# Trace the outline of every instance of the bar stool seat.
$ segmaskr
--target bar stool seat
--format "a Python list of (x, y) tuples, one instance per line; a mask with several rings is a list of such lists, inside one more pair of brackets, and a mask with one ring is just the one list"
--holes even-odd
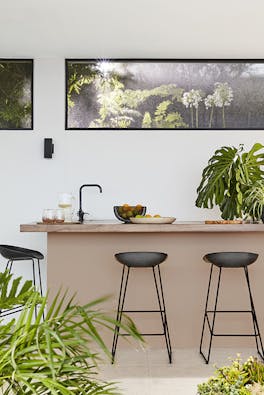
[(167, 257), (167, 254), (160, 252), (122, 252), (124, 253), (119, 253), (115, 254), (115, 259), (116, 257), (117, 261), (129, 267), (154, 267), (165, 261)]
[[(202, 331), (200, 343), (200, 353), (207, 364), (209, 363), (213, 336), (255, 337), (257, 352), (264, 361), (264, 350), (258, 323), (252, 295), (248, 271), (248, 266), (255, 262), (258, 258), (258, 254), (250, 252), (215, 252), (206, 254), (203, 258), (204, 261), (211, 264), (207, 294), (204, 313)], [(249, 294), (250, 308), (249, 310), (217, 310), (218, 299), (220, 286), (221, 275), (223, 269), (243, 269), (245, 276)], [(238, 333), (215, 333), (215, 321), (217, 313), (248, 313), (251, 315), (253, 324), (253, 333), (246, 334)], [(212, 276), (214, 267), (219, 268), (216, 293), (213, 310), (208, 309), (211, 288)], [(209, 331), (209, 346), (207, 356), (202, 349), (206, 324)]]
[(242, 268), (250, 265), (256, 261), (258, 257), (258, 254), (249, 252), (216, 252), (214, 253), (210, 253), (205, 255), (203, 259), (207, 262), (208, 262), (217, 266), (217, 267), (230, 268)]
[(5, 245), (0, 245), (0, 254), (6, 259), (15, 261), (16, 260), (24, 260), (37, 259), (42, 260), (44, 257), (44, 255), (38, 251), (33, 250), (15, 246)]
[[(37, 287), (37, 275), (36, 271), (35, 264), (37, 264), (38, 270), (38, 286), (41, 296), (43, 296), (43, 292), (41, 275), (40, 264), (40, 260), (44, 259), (44, 255), (41, 252), (16, 246), (8, 245), (0, 245), (0, 253), (7, 261), (6, 265), (6, 269), (10, 272), (12, 271), (12, 267), (14, 262), (23, 261), (31, 261), (32, 263), (33, 284), (36, 289)], [(21, 311), (21, 307), (19, 306), (14, 308), (3, 311), (0, 310), (0, 316), (4, 316)], [(37, 315), (37, 310), (35, 310), (35, 315)], [(43, 316), (44, 318), (44, 313)]]
[[(166, 260), (168, 254), (161, 252), (123, 252), (115, 254), (116, 260), (123, 265), (123, 268), (120, 287), (116, 319), (117, 323), (121, 323), (123, 313), (159, 313), (161, 317), (163, 332), (161, 333), (142, 333), (141, 336), (164, 336), (165, 338), (168, 355), (170, 364), (172, 361), (172, 352), (169, 332), (165, 304), (161, 274), (159, 265)], [(159, 309), (155, 310), (124, 310), (124, 306), (129, 276), (131, 269), (137, 269), (140, 268), (148, 268), (152, 269), (157, 296)], [(116, 325), (115, 328), (112, 349), (112, 363), (114, 363), (120, 328), (120, 325)]]

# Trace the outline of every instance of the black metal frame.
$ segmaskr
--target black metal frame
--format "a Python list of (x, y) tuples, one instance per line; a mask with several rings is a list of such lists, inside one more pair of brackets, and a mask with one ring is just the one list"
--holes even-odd
[(28, 131), (34, 130), (34, 97), (33, 93), (34, 85), (34, 60), (30, 58), (29, 59), (21, 58), (0, 58), (0, 63), (3, 62), (15, 62), (19, 63), (26, 62), (31, 63), (31, 81), (30, 79), (31, 87), (30, 85), (31, 91), (31, 126), (28, 128), (14, 128), (16, 127), (8, 128), (1, 128), (0, 126), (0, 131), (10, 131), (14, 130), (15, 131), (19, 130), (23, 131), (30, 130)]
[[(130, 267), (123, 265), (121, 281), (118, 302), (116, 321), (121, 324), (122, 316), (123, 313), (160, 313), (162, 322), (163, 329), (163, 333), (141, 333), (142, 336), (164, 336), (169, 359), (169, 363), (172, 363), (172, 352), (166, 312), (165, 302), (162, 283), (161, 275), (159, 265), (155, 266), (158, 268), (155, 272), (155, 267), (152, 267), (153, 274), (156, 292), (159, 306), (159, 310), (124, 310), (125, 299), (130, 271)], [(118, 340), (119, 335), (124, 336), (130, 336), (130, 334), (125, 333), (120, 335), (120, 325), (116, 325), (115, 328), (112, 346), (112, 363), (114, 363)], [(126, 269), (127, 267), (127, 273), (125, 274)]]
[[(26, 260), (33, 262), (32, 263), (32, 268), (33, 284), (36, 289), (37, 289), (37, 282), (36, 280), (37, 276), (35, 275), (38, 275), (38, 282), (40, 295), (43, 296), (43, 292), (42, 281), (41, 276), (40, 261), (39, 259), (36, 259), (36, 263), (34, 258), (30, 258)], [(24, 306), (16, 306), (16, 307), (9, 309), (0, 310), (0, 317), (3, 317), (22, 311), (23, 307)], [(19, 259), (14, 260), (11, 259), (7, 261), (5, 270), (9, 272), (10, 273), (12, 269), (13, 264), (15, 261), (19, 261)], [(35, 307), (35, 318), (37, 315), (37, 307)], [(37, 264), (37, 268), (38, 270), (36, 272), (35, 263)], [(44, 318), (44, 312), (43, 314), (43, 320)]]
[(87, 62), (98, 62), (102, 61), (111, 62), (138, 62), (145, 63), (143, 62), (164, 63), (168, 62), (183, 63), (258, 63), (256, 64), (263, 63), (264, 65), (264, 59), (225, 59), (227, 58), (221, 59), (187, 59), (165, 58), (162, 59), (156, 58), (93, 58), (66, 58), (65, 61), (65, 130), (98, 130), (96, 131), (105, 130), (121, 130), (125, 131), (142, 130), (146, 132), (148, 131), (163, 130), (172, 130), (170, 131), (181, 130), (189, 131), (196, 130), (202, 131), (204, 130), (208, 130), (212, 131), (217, 130), (223, 131), (232, 130), (261, 130), (264, 128), (223, 128), (219, 129), (215, 128), (206, 128), (206, 127), (195, 129), (197, 128), (189, 128), (185, 129), (181, 128), (168, 128), (170, 129), (162, 128), (153, 128), (149, 129), (141, 128), (104, 128), (106, 127), (98, 128), (90, 128), (86, 127), (84, 128), (68, 127), (68, 103), (67, 99), (68, 91), (68, 63), (73, 62), (80, 62), (78, 63)]
[[(216, 295), (213, 310), (208, 310), (208, 304), (210, 293), (211, 283), (213, 271), (214, 264), (211, 264), (211, 268), (210, 273), (205, 307), (200, 345), (200, 353), (207, 364), (209, 363), (211, 351), (212, 343), (213, 336), (218, 337), (255, 337), (257, 352), (264, 361), (264, 350), (258, 323), (255, 309), (251, 290), (249, 277), (248, 270), (247, 266), (243, 267), (245, 275), (247, 285), (249, 293), (250, 304), (251, 310), (217, 310), (217, 306), (219, 293), (221, 276), (223, 267), (218, 267), (219, 270), (217, 284)], [(215, 321), (217, 313), (250, 313), (252, 317), (254, 332), (253, 334), (246, 334), (236, 333), (232, 334), (228, 333), (215, 333)], [(202, 350), (203, 346), (203, 342), (206, 323), (210, 333), (209, 346), (207, 356)], [(213, 315), (212, 322), (211, 324), (209, 318), (208, 313)]]

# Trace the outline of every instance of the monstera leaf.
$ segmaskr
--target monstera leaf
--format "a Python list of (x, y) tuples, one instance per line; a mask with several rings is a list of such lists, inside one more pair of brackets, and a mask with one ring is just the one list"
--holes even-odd
[(258, 180), (262, 179), (264, 173), (261, 167), (264, 163), (264, 153), (259, 151), (264, 148), (263, 144), (255, 143), (249, 152), (244, 152), (244, 148), (242, 144), (238, 148), (225, 146), (215, 151), (214, 155), (210, 159), (202, 174), (202, 179), (197, 191), (198, 195), (196, 201), (196, 207), (213, 208), (213, 206), (218, 205), (222, 213), (222, 219), (228, 219), (241, 218), (244, 194), (251, 185)]

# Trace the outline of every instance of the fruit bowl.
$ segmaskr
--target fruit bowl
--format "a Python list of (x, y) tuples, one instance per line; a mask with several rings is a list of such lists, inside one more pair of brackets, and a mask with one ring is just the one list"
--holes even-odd
[(114, 213), (117, 219), (123, 222), (127, 223), (131, 223), (130, 219), (131, 217), (135, 217), (138, 215), (145, 215), (146, 211), (146, 206), (137, 205), (135, 206), (131, 206), (127, 204), (125, 204), (121, 206), (114, 206)]

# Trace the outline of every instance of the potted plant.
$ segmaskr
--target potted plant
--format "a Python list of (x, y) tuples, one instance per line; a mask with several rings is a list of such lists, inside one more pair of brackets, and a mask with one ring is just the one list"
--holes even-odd
[[(85, 305), (79, 305), (72, 297), (68, 300), (66, 294), (61, 296), (59, 292), (42, 319), (46, 306), (47, 297), (43, 298), (28, 283), (19, 290), (20, 277), (12, 281), (10, 273), (0, 274), (0, 309), (11, 308), (18, 303), (25, 303), (22, 311), (19, 316), (6, 323), (0, 318), (0, 393), (4, 395), (51, 395), (55, 394), (68, 395), (77, 395), (118, 394), (115, 383), (100, 381), (96, 376), (98, 372), (98, 364), (100, 357), (95, 349), (95, 345), (110, 358), (111, 355), (99, 333), (102, 328), (113, 330), (116, 322), (110, 315), (100, 311), (97, 306), (105, 299), (96, 300)], [(129, 316), (124, 318), (119, 326), (137, 339), (142, 340)], [(38, 310), (36, 320), (34, 316), (36, 306)]]
[(231, 220), (238, 218), (242, 218), (243, 214), (248, 211), (248, 205), (245, 205), (245, 198), (248, 194), (251, 187), (263, 179), (264, 172), (261, 167), (264, 163), (264, 153), (260, 152), (264, 147), (261, 143), (255, 143), (248, 153), (244, 151), (244, 147), (241, 143), (238, 148), (226, 146), (216, 150), (213, 156), (209, 159), (208, 164), (203, 171), (201, 182), (197, 189), (198, 196), (195, 203), (197, 207), (211, 208), (216, 205), (220, 208), (222, 219)]
[(204, 383), (198, 385), (198, 395), (215, 395), (219, 394), (234, 395), (264, 395), (264, 363), (253, 357), (249, 357), (247, 361), (243, 363), (239, 355), (232, 363), (230, 366), (225, 366), (217, 369), (214, 376), (209, 378), (209, 380)]

